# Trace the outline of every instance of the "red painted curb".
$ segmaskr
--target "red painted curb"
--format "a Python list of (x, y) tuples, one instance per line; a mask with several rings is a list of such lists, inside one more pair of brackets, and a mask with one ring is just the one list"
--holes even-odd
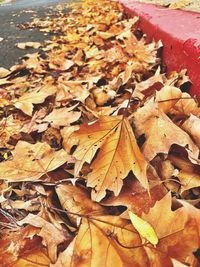
[(162, 40), (164, 45), (163, 56), (164, 61), (167, 66), (167, 72), (175, 70), (179, 71), (186, 68), (192, 83), (190, 94), (198, 96), (197, 97), (200, 101), (200, 13), (181, 10), (174, 10), (151, 4), (140, 3), (136, 1), (128, 0), (119, 0), (124, 6), (127, 13), (131, 16), (135, 15), (140, 17), (139, 26), (147, 35), (148, 40)]

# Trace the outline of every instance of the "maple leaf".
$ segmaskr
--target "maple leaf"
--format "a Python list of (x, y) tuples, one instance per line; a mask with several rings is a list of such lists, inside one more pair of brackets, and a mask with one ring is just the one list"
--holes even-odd
[(0, 252), (0, 259), (1, 265), (7, 267), (7, 266), (12, 267), (19, 267), (26, 266), (37, 267), (35, 266), (41, 267), (40, 263), (47, 264), (43, 266), (48, 266), (48, 263), (50, 263), (50, 260), (47, 255), (47, 252), (44, 246), (42, 246), (40, 238), (35, 235), (38, 231), (38, 229), (34, 227), (29, 225), (22, 228), (17, 227), (17, 228), (14, 227), (11, 231), (7, 229), (1, 229)]
[[(142, 219), (149, 223), (153, 228), (155, 232), (159, 239), (159, 242), (156, 248), (157, 252), (165, 253), (169, 257), (179, 260), (184, 263), (187, 263), (189, 256), (198, 248), (199, 244), (199, 213), (196, 213), (197, 210), (190, 205), (184, 202), (180, 201), (184, 206), (172, 212), (171, 205), (171, 196), (170, 191), (166, 196), (155, 204), (150, 210), (148, 214), (142, 214)], [(146, 245), (144, 248), (146, 250), (150, 258), (153, 251), (154, 255), (154, 250)], [(163, 217), (163, 210), (166, 213)], [(194, 259), (194, 256), (191, 257)]]
[(144, 81), (142, 81), (138, 83), (136, 83), (134, 92), (133, 93), (133, 97), (139, 97), (139, 99), (143, 99), (144, 97), (145, 96), (152, 95), (152, 91), (153, 92), (159, 88), (162, 88), (164, 83), (163, 79), (163, 75), (161, 74), (160, 73), (160, 67), (158, 67), (158, 68), (153, 76)]
[[(109, 267), (114, 265), (117, 267), (133, 267), (131, 266), (145, 267), (149, 266), (147, 257), (145, 252), (141, 246), (141, 240), (128, 220), (121, 219), (116, 216), (94, 216), (96, 217), (83, 218), (77, 236), (63, 253), (61, 253), (56, 264), (51, 267), (64, 267), (66, 263), (72, 267), (78, 267), (89, 266), (102, 267), (100, 266)], [(94, 249), (98, 246), (98, 250)], [(130, 246), (130, 249), (125, 248)]]
[[(84, 126), (76, 133), (71, 135), (74, 137), (78, 137), (81, 142), (73, 155), (82, 162), (86, 160), (89, 164), (100, 146), (100, 151), (97, 156), (97, 157), (91, 165), (92, 172), (87, 175), (87, 185), (93, 188), (92, 197), (94, 200), (99, 201), (105, 196), (107, 189), (113, 191), (115, 195), (119, 194), (123, 184), (122, 181), (128, 174), (132, 170), (136, 177), (147, 190), (148, 188), (148, 182), (146, 174), (147, 164), (138, 146), (131, 127), (127, 119), (122, 116), (110, 117), (101, 117), (101, 119), (88, 127), (86, 131), (87, 134), (83, 133)], [(89, 136), (89, 142), (87, 141)]]
[(54, 151), (47, 143), (42, 143), (30, 144), (24, 141), (19, 141), (16, 146), (14, 151), (12, 153), (14, 159), (6, 161), (0, 163), (0, 179), (4, 179), (10, 182), (23, 181), (33, 181), (37, 180), (41, 177), (48, 172), (53, 170), (57, 168), (66, 162), (71, 160), (72, 158), (62, 149), (58, 151)]
[[(200, 113), (199, 104), (189, 94), (181, 92), (182, 85), (189, 81), (185, 71), (162, 74), (159, 66), (154, 75), (155, 67), (161, 62), (157, 52), (162, 43), (147, 43), (146, 38), (137, 27), (138, 18), (125, 19), (124, 11), (120, 3), (108, 0), (86, 0), (76, 6), (66, 15), (63, 11), (66, 6), (59, 6), (59, 16), (53, 18), (37, 19), (21, 28), (38, 27), (43, 31), (59, 33), (50, 41), (46, 41), (42, 48), (43, 52), (26, 55), (20, 63), (7, 70), (0, 67), (1, 127), (0, 176), (3, 180), (0, 184), (0, 227), (1, 231), (0, 246), (0, 262), (7, 267), (35, 266), (67, 267), (98, 267), (103, 266), (130, 267), (148, 267), (197, 266), (197, 250), (200, 246), (199, 241), (199, 210), (181, 200), (171, 199), (169, 189), (177, 193), (176, 197), (186, 198), (191, 203), (197, 203), (197, 189), (187, 190), (199, 186), (199, 137), (198, 128)], [(65, 150), (53, 150), (48, 144), (54, 147), (63, 146)], [(41, 45), (28, 42), (21, 44), (22, 48), (28, 45)], [(151, 165), (147, 163), (144, 156), (151, 161)], [(19, 139), (34, 143), (20, 141), (16, 144)], [(143, 155), (137, 144), (142, 147)], [(131, 215), (129, 219), (127, 209)]]
[(75, 175), (78, 174), (82, 167), (82, 165), (86, 162), (90, 164), (97, 151), (104, 141), (118, 126), (120, 124), (121, 118), (117, 117), (112, 117), (102, 116), (97, 122), (90, 124), (83, 124), (81, 125), (79, 130), (74, 133), (70, 136), (70, 143), (73, 144), (78, 144), (78, 145), (73, 155), (79, 162), (76, 164)]
[(186, 148), (188, 147), (187, 151), (192, 158), (196, 159), (198, 158), (199, 150), (187, 133), (185, 132), (171, 121), (170, 118), (159, 109), (156, 103), (152, 99), (147, 102), (145, 106), (141, 108), (136, 112), (134, 116), (134, 120), (136, 127), (136, 133), (139, 135), (145, 134), (146, 140), (142, 147), (142, 151), (147, 159), (150, 161), (159, 153), (165, 153), (167, 154), (170, 148), (174, 144), (176, 144)]
[[(187, 219), (187, 214), (185, 214), (184, 210), (180, 208), (179, 210), (173, 211), (171, 209), (171, 194), (169, 193), (159, 201), (157, 201), (155, 205), (149, 210), (148, 214), (143, 213), (142, 218), (146, 221), (151, 224), (151, 225), (154, 229), (159, 239), (166, 237), (183, 230)], [(162, 216), (163, 211), (165, 212), (165, 216)], [(172, 222), (176, 222), (175, 224)]]
[(182, 208), (187, 215), (187, 221), (183, 230), (176, 240), (177, 242), (171, 247), (169, 247), (169, 254), (170, 254), (172, 258), (179, 260), (181, 262), (185, 263), (190, 266), (195, 266), (195, 267), (199, 266), (199, 264), (198, 259), (196, 259), (193, 253), (197, 251), (199, 249), (200, 245), (200, 214), (198, 209), (194, 207), (190, 204), (183, 200), (178, 200), (179, 204), (180, 202), (183, 207)]

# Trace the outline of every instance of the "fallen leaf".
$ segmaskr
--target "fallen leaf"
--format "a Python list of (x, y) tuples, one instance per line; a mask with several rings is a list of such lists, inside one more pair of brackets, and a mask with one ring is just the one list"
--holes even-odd
[(46, 174), (48, 178), (47, 173), (59, 167), (67, 161), (71, 161), (73, 159), (62, 149), (58, 151), (54, 151), (48, 144), (44, 143), (29, 144), (29, 143), (23, 141), (19, 141), (16, 146), (14, 151), (12, 153), (14, 159), (6, 161), (0, 163), (0, 179), (6, 180), (10, 182), (29, 181), (36, 181), (41, 177)]
[(181, 98), (182, 94), (181, 90), (179, 88), (172, 86), (164, 86), (160, 91), (156, 91), (156, 100), (155, 100), (158, 104), (158, 108), (165, 113), (167, 113), (172, 109), (179, 100)]
[(16, 46), (21, 49), (31, 48), (38, 49), (40, 46), (41, 48), (41, 43), (37, 42), (24, 42), (20, 43), (17, 43)]
[(81, 112), (77, 112), (72, 110), (72, 108), (68, 108), (64, 107), (65, 108), (61, 108), (55, 109), (43, 119), (44, 122), (48, 122), (54, 127), (66, 126), (74, 122), (78, 121), (81, 116)]
[[(142, 247), (140, 247), (141, 241), (138, 235), (133, 228), (129, 221), (118, 218), (120, 217), (104, 216), (98, 216), (96, 217), (90, 217), (89, 219), (83, 218), (79, 230), (78, 235), (65, 251), (61, 253), (57, 263), (51, 267), (64, 267), (66, 263), (73, 267), (93, 266), (97, 267), (106, 266), (113, 266), (113, 264), (118, 267), (133, 267), (131, 266), (146, 267), (148, 266), (148, 260)], [(98, 246), (98, 250), (94, 249)], [(130, 246), (130, 249), (125, 248)]]
[(175, 116), (190, 116), (192, 114), (196, 115), (197, 117), (200, 113), (197, 101), (191, 97), (188, 93), (182, 93), (182, 97), (181, 98), (176, 104), (171, 112), (172, 113), (177, 115)]
[(170, 4), (169, 7), (171, 9), (180, 9), (185, 7), (191, 4), (193, 2), (190, 0), (180, 0), (176, 1)]
[(186, 172), (181, 170), (178, 174), (177, 176), (181, 183), (181, 188), (180, 193), (184, 193), (183, 192), (192, 188), (199, 187), (200, 185), (200, 174), (192, 172)]
[(127, 119), (126, 119), (121, 116), (111, 117), (101, 117), (96, 123), (86, 126), (87, 125), (82, 125), (80, 130), (73, 134), (71, 138), (75, 138), (79, 139), (79, 144), (73, 155), (79, 160), (77, 169), (80, 170), (80, 166), (82, 166), (84, 162), (90, 163), (98, 148), (100, 147), (100, 151), (91, 166), (92, 172), (87, 177), (87, 185), (95, 189), (92, 193), (92, 198), (99, 202), (106, 194), (106, 189), (113, 191), (117, 195), (119, 194), (123, 184), (122, 181), (128, 174), (132, 170), (136, 177), (147, 190), (148, 188), (148, 182), (146, 174), (147, 164), (137, 145), (134, 135)]
[(89, 124), (83, 124), (81, 125), (79, 130), (74, 133), (70, 136), (70, 143), (74, 145), (76, 144), (78, 145), (73, 155), (79, 162), (76, 165), (75, 174), (77, 175), (85, 162), (90, 163), (95, 155), (97, 151), (104, 141), (112, 132), (119, 125), (120, 121), (118, 117), (108, 117), (104, 116), (106, 117), (101, 117), (98, 121), (88, 125)]
[(13, 135), (18, 134), (22, 131), (22, 126), (23, 128), (24, 123), (19, 120), (15, 120), (13, 116), (11, 115), (6, 118), (3, 118), (0, 122), (0, 147), (9, 147), (8, 143), (10, 139)]
[(1, 67), (0, 68), (0, 79), (4, 77), (5, 77), (10, 74), (10, 71), (8, 69)]
[(21, 255), (20, 254), (20, 259), (16, 261), (16, 262), (11, 265), (8, 266), (11, 267), (48, 267), (50, 263), (51, 263), (49, 258), (43, 250), (39, 249), (34, 249), (36, 250), (32, 250)]
[(132, 223), (135, 228), (143, 238), (144, 238), (152, 244), (155, 245), (159, 244), (158, 243), (158, 238), (152, 226), (148, 223), (135, 214), (131, 211), (128, 211), (129, 216)]
[(185, 132), (171, 121), (169, 117), (161, 111), (159, 109), (152, 99), (145, 105), (145, 106), (141, 108), (135, 113), (134, 118), (134, 122), (136, 126), (136, 132), (138, 136), (144, 134), (145, 134), (146, 140), (142, 147), (142, 151), (147, 159), (150, 161), (159, 153), (163, 153), (167, 154), (170, 148), (174, 144), (176, 144), (186, 148), (191, 158), (196, 159), (198, 158), (199, 150), (187, 133)]
[(43, 244), (47, 247), (49, 256), (52, 262), (55, 262), (57, 258), (57, 246), (63, 242), (65, 241), (65, 237), (62, 231), (58, 230), (55, 226), (41, 217), (40, 216), (29, 213), (27, 217), (17, 223), (21, 226), (25, 224), (31, 225), (38, 228), (41, 228), (37, 235), (43, 238)]
[(55, 94), (56, 90), (55, 86), (47, 86), (49, 85), (45, 86), (38, 91), (35, 91), (24, 93), (20, 98), (13, 100), (13, 105), (17, 108), (21, 110), (26, 114), (30, 116), (32, 116), (33, 108), (34, 108), (33, 104), (39, 104), (44, 102), (47, 97), (52, 95)]
[(200, 119), (194, 115), (192, 113), (189, 118), (182, 124), (181, 128), (185, 130), (187, 133), (191, 135), (191, 136), (198, 146), (199, 148), (200, 146)]
[[(183, 209), (179, 209), (175, 211), (171, 211), (171, 196), (169, 192), (166, 196), (159, 201), (157, 201), (155, 205), (149, 211), (147, 215), (143, 213), (142, 218), (146, 221), (153, 227), (156, 234), (158, 238), (159, 239), (167, 237), (173, 234), (183, 230), (187, 219), (187, 214), (185, 214)], [(162, 216), (164, 210), (166, 216)], [(176, 224), (173, 223), (175, 220)]]
[[(155, 183), (159, 184), (151, 188), (150, 189), (150, 195), (139, 182), (138, 180), (134, 179), (132, 179), (132, 177), (126, 180), (119, 195), (117, 196), (113, 196), (109, 197), (101, 202), (101, 204), (108, 206), (124, 206), (131, 210), (138, 215), (141, 215), (143, 212), (148, 213), (150, 208), (153, 207), (156, 202), (157, 201), (163, 198), (166, 193), (167, 192), (165, 188), (162, 184), (160, 186), (159, 181), (161, 180), (156, 180)], [(149, 174), (148, 177), (149, 179)]]
[(86, 189), (68, 184), (61, 184), (63, 185), (58, 185), (56, 188), (56, 192), (58, 196), (60, 202), (63, 209), (72, 213), (74, 214), (69, 214), (69, 216), (73, 222), (76, 222), (78, 216), (83, 215), (89, 215), (87, 214), (94, 215), (98, 215), (105, 214), (105, 208), (104, 208), (98, 204), (92, 201), (89, 196), (90, 194), (86, 190)]

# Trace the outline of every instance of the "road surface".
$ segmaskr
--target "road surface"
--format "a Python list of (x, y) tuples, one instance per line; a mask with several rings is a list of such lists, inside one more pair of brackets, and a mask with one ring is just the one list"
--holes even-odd
[(37, 29), (33, 29), (21, 30), (17, 27), (18, 24), (32, 21), (33, 18), (38, 17), (45, 17), (49, 15), (55, 15), (56, 11), (55, 8), (57, 4), (71, 2), (70, 0), (22, 0), (17, 0), (13, 4), (0, 5), (0, 38), (4, 38), (0, 43), (0, 67), (9, 68), (16, 63), (19, 62), (19, 58), (28, 53), (32, 53), (38, 50), (32, 49), (21, 50), (14, 45), (19, 42), (36, 41), (40, 42), (47, 39), (51, 39), (51, 34), (41, 32)]

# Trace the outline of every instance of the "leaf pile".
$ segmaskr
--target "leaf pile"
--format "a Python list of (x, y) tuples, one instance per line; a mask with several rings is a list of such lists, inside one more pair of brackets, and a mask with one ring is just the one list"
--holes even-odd
[[(38, 27), (43, 31), (56, 33), (53, 39), (40, 46), (40, 52), (26, 55), (21, 62), (8, 70), (0, 67), (0, 160), (0, 226), (1, 230), (0, 251), (0, 264), (5, 267), (41, 266), (60, 267), (111, 267), (145, 267), (199, 266), (200, 218), (199, 206), (200, 166), (199, 158), (200, 136), (200, 111), (197, 101), (184, 91), (190, 82), (185, 70), (165, 75), (159, 55), (162, 43), (147, 43), (138, 26), (138, 18), (134, 17), (128, 19), (120, 3), (105, 0), (95, 1), (87, 0), (74, 6), (69, 15), (60, 10), (57, 18), (37, 19), (20, 27), (25, 28)], [(21, 44), (25, 49), (29, 44)]]

